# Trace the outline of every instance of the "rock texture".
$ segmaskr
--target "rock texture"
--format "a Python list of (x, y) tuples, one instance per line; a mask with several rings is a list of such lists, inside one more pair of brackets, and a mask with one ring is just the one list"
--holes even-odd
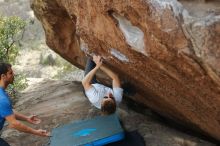
[[(85, 65), (85, 54), (96, 53), (102, 55), (105, 59), (104, 63), (116, 71), (124, 81), (129, 81), (136, 88), (137, 94), (131, 97), (136, 101), (144, 104), (162, 115), (180, 122), (190, 127), (214, 138), (220, 141), (220, 53), (220, 28), (219, 1), (198, 1), (154, 0), (49, 0), (32, 0), (32, 8), (35, 14), (42, 24), (45, 31), (46, 39), (48, 46), (68, 61), (82, 69)], [(200, 10), (197, 13), (196, 9)]]
[[(65, 124), (80, 120), (92, 118), (96, 116), (100, 116), (100, 111), (91, 105), (84, 95), (82, 91), (82, 87), (80, 82), (63, 81), (36, 79), (35, 83), (28, 87), (22, 94), (18, 102), (14, 105), (16, 110), (26, 114), (37, 114), (42, 120), (42, 124), (34, 126), (38, 128), (42, 128), (51, 131), (52, 129)], [(124, 126), (125, 130), (130, 131), (137, 130), (143, 137), (147, 146), (216, 146), (214, 144), (178, 131), (174, 129), (169, 127), (158, 120), (150, 111), (146, 111), (147, 115), (140, 114), (131, 109), (131, 108), (126, 100), (124, 99), (117, 112)], [(11, 146), (49, 146), (49, 139), (19, 132), (11, 129), (5, 128), (2, 136), (9, 142)], [(32, 127), (34, 125), (29, 125)]]

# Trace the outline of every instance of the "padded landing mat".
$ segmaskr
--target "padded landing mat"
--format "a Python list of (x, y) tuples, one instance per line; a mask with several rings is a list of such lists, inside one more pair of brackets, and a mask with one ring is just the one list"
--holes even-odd
[(124, 133), (116, 114), (112, 114), (114, 115), (104, 116), (100, 116), (93, 119), (85, 120), (76, 122), (56, 128), (52, 131), (51, 143), (49, 144), (52, 146), (79, 146), (83, 145), (88, 146), (99, 146), (121, 140), (124, 138)]

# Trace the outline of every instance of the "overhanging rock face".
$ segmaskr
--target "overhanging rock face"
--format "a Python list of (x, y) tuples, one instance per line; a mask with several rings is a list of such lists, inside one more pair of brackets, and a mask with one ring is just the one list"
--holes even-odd
[(128, 80), (134, 85), (137, 90), (137, 94), (131, 98), (146, 105), (164, 116), (174, 119), (216, 139), (220, 140), (220, 15), (215, 11), (200, 17), (193, 16), (185, 9), (183, 5), (175, 0), (32, 0), (32, 7), (37, 17), (41, 22), (44, 28), (48, 46), (67, 60), (80, 68), (84, 68), (85, 64), (85, 53), (89, 54), (94, 53), (102, 55), (105, 59), (105, 63), (117, 72), (123, 80)]

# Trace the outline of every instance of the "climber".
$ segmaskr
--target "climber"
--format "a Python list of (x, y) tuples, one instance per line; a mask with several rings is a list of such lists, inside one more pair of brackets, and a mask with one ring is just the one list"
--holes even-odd
[[(27, 121), (28, 123), (35, 124), (39, 124), (41, 121), (36, 115), (26, 116), (13, 110), (12, 107), (11, 102), (8, 95), (5, 90), (8, 86), (8, 85), (13, 83), (14, 79), (14, 74), (10, 64), (4, 63), (0, 63), (0, 132), (4, 126), (5, 120), (9, 123), (9, 128), (13, 128), (23, 132), (29, 133), (41, 136), (48, 136), (51, 134), (45, 130), (39, 129), (37, 130), (25, 125), (18, 121), (18, 120)], [(9, 145), (6, 141), (1, 138), (0, 139), (0, 146), (9, 146)]]
[[(101, 109), (102, 113), (105, 115), (113, 114), (116, 110), (116, 106), (122, 101), (123, 90), (121, 87), (120, 81), (118, 75), (116, 74), (103, 64), (103, 59), (101, 56), (93, 55), (92, 59), (88, 58), (87, 63), (85, 69), (84, 79), (82, 80), (82, 84), (84, 88), (85, 92), (86, 95), (89, 100), (96, 108)], [(109, 76), (112, 80), (112, 87), (114, 88), (110, 88), (102, 84), (99, 84), (96, 80), (96, 75), (95, 77), (96, 72), (100, 69)]]

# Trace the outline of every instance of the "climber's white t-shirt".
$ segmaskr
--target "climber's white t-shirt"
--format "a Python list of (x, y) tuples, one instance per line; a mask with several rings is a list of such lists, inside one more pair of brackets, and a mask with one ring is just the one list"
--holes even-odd
[(88, 98), (93, 105), (98, 108), (101, 109), (101, 105), (102, 99), (110, 93), (114, 96), (117, 106), (122, 100), (123, 90), (124, 89), (117, 87), (112, 89), (101, 84), (95, 83), (96, 84), (91, 84), (92, 86), (91, 88), (85, 91), (85, 93)]

